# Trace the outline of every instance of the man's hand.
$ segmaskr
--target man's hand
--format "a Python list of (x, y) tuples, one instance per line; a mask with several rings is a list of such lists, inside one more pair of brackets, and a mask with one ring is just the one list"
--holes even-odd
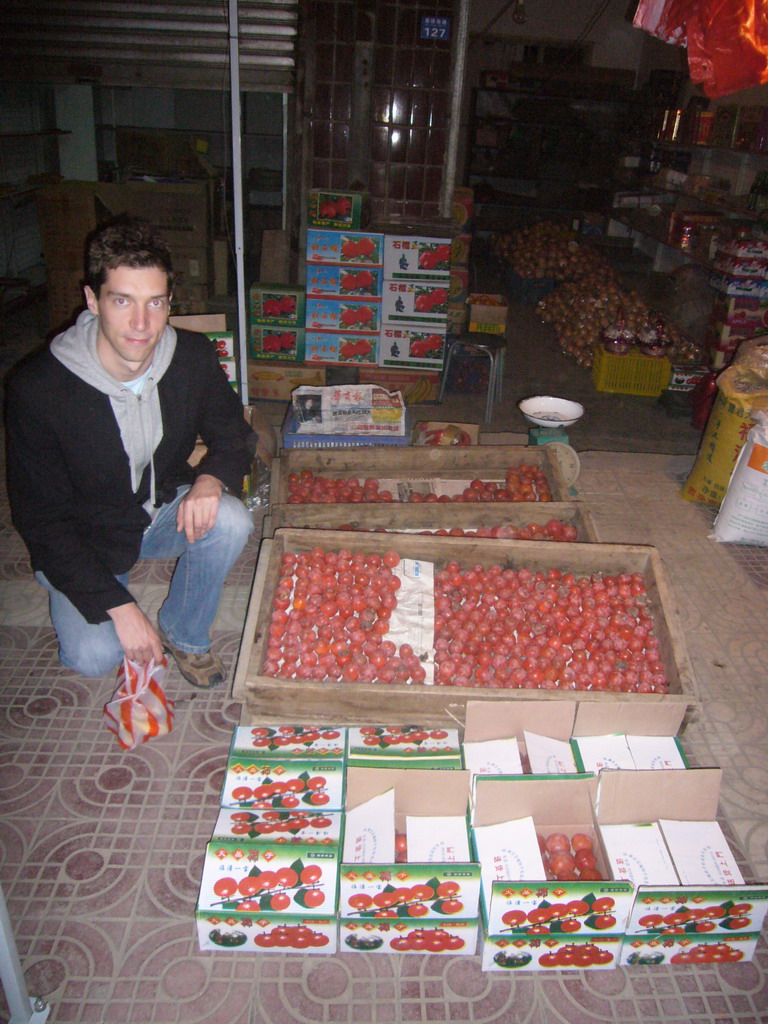
[(185, 532), (187, 540), (191, 543), (203, 537), (214, 526), (223, 489), (222, 482), (210, 474), (201, 474), (179, 504), (177, 515), (177, 532)]
[(163, 647), (156, 630), (148, 618), (135, 602), (133, 602), (107, 610), (113, 621), (117, 635), (126, 657), (143, 666), (152, 659), (157, 663), (163, 657)]

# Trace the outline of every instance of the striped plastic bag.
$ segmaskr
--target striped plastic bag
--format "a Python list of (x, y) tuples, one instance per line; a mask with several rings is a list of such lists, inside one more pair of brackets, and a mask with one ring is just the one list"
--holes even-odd
[(166, 696), (163, 686), (168, 667), (167, 659), (165, 655), (157, 665), (153, 660), (143, 666), (125, 658), (117, 673), (117, 687), (112, 698), (104, 707), (104, 713), (107, 720), (107, 728), (116, 735), (119, 745), (124, 749), (129, 750), (151, 739), (169, 733), (173, 727), (174, 713), (174, 702)]

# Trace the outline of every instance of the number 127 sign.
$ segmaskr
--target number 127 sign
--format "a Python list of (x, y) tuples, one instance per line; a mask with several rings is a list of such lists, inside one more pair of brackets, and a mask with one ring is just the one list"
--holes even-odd
[(450, 18), (446, 17), (428, 16), (423, 16), (421, 20), (420, 38), (424, 39), (447, 40), (450, 38)]

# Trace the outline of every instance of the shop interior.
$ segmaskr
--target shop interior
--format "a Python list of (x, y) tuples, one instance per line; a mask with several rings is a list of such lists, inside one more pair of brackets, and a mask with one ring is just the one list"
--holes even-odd
[[(704, 80), (683, 35), (653, 21), (646, 4), (521, 1), (283, 0), (255, 4), (170, 1), (161, 10), (80, 0), (64, 11), (14, 7), (0, 82), (0, 363), (5, 378), (23, 358), (64, 329), (82, 307), (82, 260), (88, 233), (120, 212), (152, 216), (169, 234), (178, 275), (172, 315), (221, 342), (223, 366), (261, 441), (242, 497), (253, 511), (255, 532), (228, 578), (212, 636), (230, 677), (214, 692), (192, 691), (172, 665), (166, 685), (177, 715), (170, 734), (123, 752), (103, 722), (115, 679), (85, 680), (60, 665), (45, 592), (36, 583), (2, 486), (0, 810), (0, 893), (7, 909), (1, 1023), (151, 1024), (408, 1024), (419, 1021), (610, 1024), (768, 1020), (768, 955), (762, 921), (768, 901), (765, 600), (768, 586), (766, 491), (726, 535), (722, 508), (739, 454), (768, 405), (768, 233), (768, 85), (730, 42)], [(700, 911), (715, 895), (723, 913), (640, 927), (632, 942), (604, 909), (564, 911), (532, 935), (510, 920), (490, 931), (491, 907), (451, 923), (453, 889), (415, 925), (405, 909), (381, 928), (331, 840), (337, 901), (330, 917), (309, 882), (294, 907), (203, 901), (222, 813), (248, 820), (253, 803), (226, 803), (235, 731), (324, 726), (326, 731), (397, 726), (493, 738), (574, 728), (597, 707), (603, 732), (674, 738), (699, 785), (680, 817), (716, 820), (743, 881), (736, 904), (714, 883), (690, 901)], [(644, 573), (655, 615), (662, 616), (666, 690), (587, 694), (530, 688), (334, 682), (311, 689), (262, 671), (277, 553), (323, 546), (323, 531), (374, 553), (397, 545), (383, 531), (398, 531), (409, 558), (568, 568), (546, 536), (546, 509), (462, 503), (367, 504), (299, 498), (294, 478), (460, 479), (505, 477), (504, 460), (544, 466), (555, 482), (558, 526), (579, 565)], [(398, 430), (376, 443), (300, 430), (295, 391), (380, 388), (397, 395)], [(602, 789), (604, 821), (633, 823), (632, 807), (664, 802), (685, 772), (664, 771), (642, 792)], [(175, 566), (158, 561), (138, 563), (129, 582), (142, 607), (158, 611)], [(405, 244), (433, 259), (410, 276), (387, 260)], [(356, 800), (358, 762), (349, 756), (339, 815)], [(523, 769), (496, 792), (528, 808)], [(467, 795), (461, 812), (495, 821), (496, 809)], [(394, 303), (409, 291), (435, 298), (403, 315)], [(302, 926), (307, 934), (270, 943), (251, 934)], [(348, 239), (367, 238), (377, 254), (338, 255)], [(447, 807), (454, 791), (435, 777), (423, 789)], [(573, 783), (571, 808), (592, 791), (587, 769)], [(345, 919), (338, 903), (350, 883), (359, 900)], [(563, 403), (551, 414), (527, 403), (543, 396)], [(371, 318), (335, 322), (352, 304)], [(612, 960), (578, 960), (587, 944)], [(601, 803), (592, 801), (588, 816), (597, 833)], [(245, 855), (264, 856), (263, 836)], [(672, 915), (687, 902), (666, 896)]]

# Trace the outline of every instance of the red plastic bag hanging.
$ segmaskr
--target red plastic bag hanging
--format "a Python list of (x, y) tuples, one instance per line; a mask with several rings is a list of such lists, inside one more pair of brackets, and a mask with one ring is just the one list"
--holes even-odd
[(700, 85), (711, 99), (768, 82), (768, 6), (764, 0), (640, 0), (632, 23), (666, 42), (687, 46), (689, 70), (692, 81)]
[(174, 713), (174, 702), (166, 696), (163, 686), (168, 666), (167, 660), (164, 656), (157, 665), (153, 660), (142, 666), (126, 658), (118, 670), (117, 687), (112, 698), (104, 707), (104, 713), (107, 720), (107, 728), (116, 735), (119, 745), (125, 750), (131, 749), (153, 738), (169, 733), (173, 727)]

